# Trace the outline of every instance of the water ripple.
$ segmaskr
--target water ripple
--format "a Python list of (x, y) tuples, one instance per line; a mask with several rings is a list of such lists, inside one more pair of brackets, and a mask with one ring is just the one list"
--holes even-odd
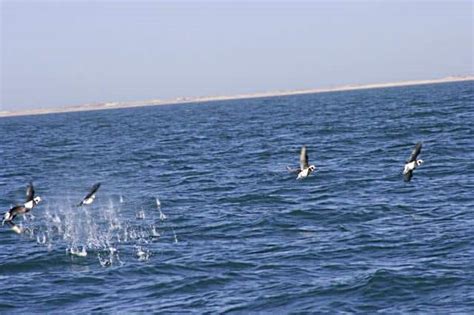
[[(26, 183), (32, 179), (43, 202), (28, 216), (17, 221), (28, 231), (19, 236), (4, 227), (0, 229), (0, 312), (38, 313), (76, 312), (217, 313), (474, 313), (474, 214), (473, 181), (474, 159), (474, 87), (472, 82), (457, 83), (194, 104), (7, 118), (0, 119), (0, 157), (0, 206), (4, 209), (23, 200)], [(401, 170), (415, 142), (422, 140), (424, 165), (417, 170), (411, 183), (402, 182)], [(305, 181), (298, 181), (285, 168), (298, 166), (299, 148), (307, 144), (310, 160), (319, 170)], [(90, 208), (72, 208), (94, 182), (103, 182), (95, 203)]]

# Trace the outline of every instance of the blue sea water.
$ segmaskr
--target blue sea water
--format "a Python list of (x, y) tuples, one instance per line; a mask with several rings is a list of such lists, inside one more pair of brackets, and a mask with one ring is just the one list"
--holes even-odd
[[(16, 220), (26, 231), (18, 235), (5, 226), (0, 228), (0, 313), (128, 312), (241, 313), (267, 312), (288, 313), (474, 313), (474, 82), (453, 83), (167, 106), (5, 118), (0, 118), (0, 208), (4, 210), (23, 201), (27, 182), (32, 181), (43, 200), (28, 216)], [(285, 170), (287, 165), (297, 167), (301, 145), (307, 145), (310, 162), (319, 169), (307, 179), (299, 181)], [(411, 183), (404, 182), (400, 171), (417, 141), (423, 141), (422, 159), (426, 162), (416, 170)], [(74, 207), (97, 181), (103, 184), (90, 207)]]

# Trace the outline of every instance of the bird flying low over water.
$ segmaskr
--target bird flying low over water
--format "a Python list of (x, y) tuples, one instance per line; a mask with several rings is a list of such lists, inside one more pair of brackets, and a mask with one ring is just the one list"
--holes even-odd
[(413, 175), (413, 171), (424, 162), (423, 160), (419, 159), (417, 159), (418, 155), (421, 153), (422, 143), (418, 142), (412, 152), (404, 167), (403, 173), (405, 182), (409, 182), (410, 181)]
[(308, 157), (306, 149), (306, 145), (301, 148), (300, 157), (300, 165), (299, 169), (293, 169), (289, 167), (287, 167), (288, 171), (298, 174), (297, 179), (301, 179), (306, 177), (310, 175), (310, 174), (317, 169), (314, 165), (309, 165)]
[(3, 218), (2, 225), (6, 223), (15, 229), (19, 230), (13, 221), (17, 215), (21, 215), (29, 212), (42, 200), (40, 196), (35, 196), (35, 192), (32, 182), (27, 186), (26, 195), (26, 202), (22, 205), (17, 205), (13, 207), (5, 213)]
[(90, 191), (84, 198), (77, 206), (79, 207), (84, 205), (88, 205), (92, 204), (95, 199), (96, 196), (95, 195), (101, 185), (101, 183), (97, 183), (93, 185)]

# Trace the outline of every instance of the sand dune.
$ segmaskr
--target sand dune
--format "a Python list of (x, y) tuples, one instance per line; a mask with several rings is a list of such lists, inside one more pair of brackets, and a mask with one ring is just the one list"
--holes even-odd
[(367, 89), (386, 88), (415, 85), (432, 84), (465, 81), (474, 81), (474, 76), (452, 76), (439, 79), (419, 80), (393, 82), (385, 83), (363, 84), (356, 84), (322, 88), (284, 91), (275, 91), (247, 94), (243, 94), (228, 96), (214, 96), (180, 97), (173, 99), (159, 99), (131, 102), (112, 102), (88, 104), (73, 106), (54, 108), (23, 110), (0, 111), (0, 117), (20, 116), (31, 115), (85, 111), (125, 108), (162, 105), (181, 104), (215, 101), (256, 98), (293, 95), (319, 93), (345, 91)]

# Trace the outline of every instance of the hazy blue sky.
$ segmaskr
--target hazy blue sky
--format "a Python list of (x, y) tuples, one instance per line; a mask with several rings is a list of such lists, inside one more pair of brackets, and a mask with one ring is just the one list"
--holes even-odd
[(1, 109), (17, 109), (72, 105), (91, 102), (140, 100), (203, 95), (226, 95), (283, 89), (315, 88), (352, 83), (368, 83), (415, 79), (437, 78), (450, 75), (473, 74), (473, 1), (467, 1), (237, 1), (36, 1), (1, 0)]

